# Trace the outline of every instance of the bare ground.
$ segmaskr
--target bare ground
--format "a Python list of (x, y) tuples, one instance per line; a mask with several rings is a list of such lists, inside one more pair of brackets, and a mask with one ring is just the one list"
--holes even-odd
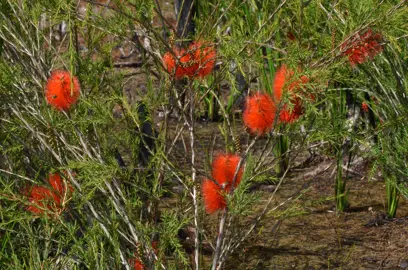
[[(231, 257), (225, 269), (408, 269), (408, 221), (406, 217), (408, 213), (408, 205), (405, 199), (401, 198), (396, 220), (388, 220), (384, 218), (385, 207), (385, 186), (383, 180), (369, 181), (365, 176), (352, 175), (348, 181), (350, 208), (337, 217), (334, 207), (334, 178), (330, 176), (332, 170), (328, 170), (309, 179), (302, 180), (302, 175), (314, 170), (319, 167), (325, 167), (329, 161), (325, 160), (318, 163), (302, 172), (295, 173), (285, 182), (277, 193), (277, 204), (292, 195), (293, 191), (308, 185), (308, 190), (292, 207), (292, 216), (278, 220), (272, 216), (264, 220), (262, 229), (237, 252)], [(364, 175), (365, 171), (361, 171), (359, 175)], [(266, 199), (270, 194), (265, 194)]]

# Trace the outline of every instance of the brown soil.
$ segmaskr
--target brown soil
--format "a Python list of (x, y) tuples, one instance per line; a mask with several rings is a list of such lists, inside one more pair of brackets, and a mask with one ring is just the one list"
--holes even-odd
[[(363, 172), (359, 175), (352, 175), (348, 181), (350, 208), (339, 216), (335, 213), (333, 197), (334, 191), (334, 178), (330, 175), (333, 169), (331, 168), (310, 179), (302, 179), (302, 175), (322, 167), (326, 167), (330, 160), (325, 160), (289, 177), (277, 193), (276, 205), (293, 195), (294, 191), (307, 187), (307, 190), (301, 198), (291, 205), (291, 216), (281, 219), (270, 217), (265, 219), (260, 230), (230, 258), (225, 269), (408, 269), (408, 221), (405, 217), (408, 213), (408, 205), (405, 199), (401, 198), (396, 220), (389, 220), (382, 218), (385, 211), (385, 188), (383, 180), (368, 181)], [(270, 194), (265, 193), (264, 198), (268, 198)]]

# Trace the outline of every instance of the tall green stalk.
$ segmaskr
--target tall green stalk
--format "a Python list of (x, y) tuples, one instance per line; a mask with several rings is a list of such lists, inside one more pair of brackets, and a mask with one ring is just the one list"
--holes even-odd
[(279, 159), (279, 163), (276, 166), (275, 170), (278, 176), (281, 176), (287, 169), (289, 165), (289, 157), (288, 153), (289, 147), (289, 139), (287, 135), (278, 135), (277, 139), (277, 143), (274, 150), (275, 156)]
[(345, 91), (340, 90), (339, 93), (339, 97), (333, 100), (332, 115), (333, 126), (334, 130), (337, 134), (337, 139), (334, 141), (335, 153), (337, 161), (337, 171), (335, 181), (335, 197), (336, 209), (338, 213), (344, 211), (346, 207), (347, 203), (346, 181), (346, 177), (343, 176), (343, 158), (346, 150), (345, 146), (344, 135), (344, 131), (346, 111), (346, 95)]
[(391, 175), (384, 175), (385, 180), (386, 184), (386, 188), (387, 206), (387, 217), (390, 218), (394, 218), (396, 215), (400, 193), (397, 187), (397, 185), (395, 177)]
[(337, 212), (343, 212), (345, 209), (347, 204), (347, 200), (346, 183), (346, 179), (343, 179), (343, 161), (341, 152), (340, 150), (337, 156), (337, 170), (336, 179), (335, 194), (336, 208)]

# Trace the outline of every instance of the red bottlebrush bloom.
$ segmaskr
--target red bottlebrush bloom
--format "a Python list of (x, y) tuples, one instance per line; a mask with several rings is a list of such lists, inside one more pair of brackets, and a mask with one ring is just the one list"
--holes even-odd
[[(222, 154), (215, 157), (215, 158), (212, 164), (212, 176), (214, 180), (217, 184), (212, 181), (205, 179), (202, 185), (202, 192), (205, 204), (206, 211), (210, 214), (218, 210), (222, 209), (226, 207), (226, 201), (224, 197), (224, 193), (230, 191), (233, 181), (236, 169), (241, 158), (237, 155), (229, 154)], [(240, 183), (243, 172), (243, 168), (241, 167), (238, 172), (235, 181), (234, 187), (237, 187)]]
[(172, 52), (167, 52), (163, 57), (163, 62), (168, 72), (172, 75), (174, 74), (175, 79), (182, 79), (183, 77), (187, 77), (191, 78), (195, 75), (198, 65), (194, 59), (194, 55), (190, 52), (188, 52), (184, 49), (175, 48)]
[(205, 43), (201, 42), (195, 42), (190, 45), (189, 50), (193, 52), (194, 56), (195, 62), (198, 63), (197, 69), (197, 73), (196, 75), (201, 78), (203, 78), (212, 72), (213, 69), (215, 65), (216, 59), (216, 50), (214, 46), (215, 45), (209, 45)]
[(47, 82), (46, 87), (45, 95), (48, 103), (55, 108), (59, 110), (68, 110), (72, 105), (76, 103), (79, 98), (80, 94), (80, 85), (78, 80), (76, 76), (71, 76), (69, 72), (60, 70), (58, 70), (53, 72)]
[(277, 103), (280, 102), (283, 92), (284, 87), (291, 88), (290, 86), (286, 85), (288, 82), (288, 77), (289, 79), (293, 75), (293, 71), (287, 69), (286, 65), (282, 65), (276, 72), (275, 74), (273, 86), (274, 98)]
[(275, 116), (276, 112), (276, 108), (275, 104), (272, 99), (268, 94), (256, 93), (253, 96), (247, 97), (245, 106), (243, 114), (243, 119), (245, 126), (247, 126), (252, 133), (263, 135), (264, 134), (271, 129), (274, 123)]
[[(47, 209), (55, 213), (55, 214), (59, 214), (63, 209), (63, 201), (65, 197), (65, 187), (61, 177), (59, 174), (50, 174), (48, 181), (52, 188), (52, 189), (44, 187), (38, 186), (33, 186), (29, 194), (29, 199), (30, 203), (34, 204), (27, 207), (27, 210), (35, 214), (41, 214)], [(69, 187), (70, 193), (74, 190), (70, 185)]]
[(133, 267), (134, 270), (144, 270), (146, 269), (143, 263), (138, 259), (135, 258), (131, 260), (130, 261), (129, 263), (131, 267)]
[[(135, 270), (144, 270), (149, 268), (146, 268), (142, 261), (138, 258), (137, 259), (138, 255), (139, 254), (135, 253), (135, 258), (129, 259), (128, 262), (129, 263), (131, 268)], [(158, 243), (157, 241), (153, 241), (152, 244), (152, 246), (156, 255), (157, 255), (158, 251), (157, 246), (158, 248)]]
[(27, 207), (27, 210), (35, 214), (42, 214), (46, 208), (56, 213), (59, 212), (61, 204), (61, 198), (54, 192), (48, 188), (43, 187), (39, 186), (35, 186), (33, 187), (32, 187), (30, 192), (29, 199), (30, 203), (31, 203), (36, 205), (31, 205)]
[[(129, 259), (128, 262), (131, 268), (131, 269), (138, 270), (145, 270), (149, 268), (146, 268), (142, 261), (138, 258), (134, 257), (136, 258)], [(134, 255), (137, 256), (137, 254)]]
[[(213, 160), (212, 167), (212, 177), (219, 185), (224, 186), (227, 191), (229, 191), (231, 185), (239, 162), (241, 160), (240, 156), (232, 154), (220, 154)], [(239, 184), (242, 176), (243, 170), (242, 165), (238, 172), (235, 183), (235, 188)]]
[(352, 67), (357, 64), (361, 64), (365, 62), (368, 58), (372, 59), (379, 53), (382, 51), (382, 46), (381, 44), (382, 40), (382, 36), (378, 33), (374, 34), (372, 30), (370, 28), (361, 34), (357, 33), (351, 37), (345, 42), (341, 46), (341, 50), (343, 51), (343, 55), (348, 56), (349, 61)]
[(368, 113), (368, 108), (369, 110), (368, 105), (366, 102), (363, 102), (361, 106), (361, 109), (366, 113)]
[(293, 102), (295, 102), (294, 106), (291, 110), (289, 107), (288, 109), (286, 103), (283, 107), (280, 112), (279, 119), (281, 122), (286, 123), (292, 123), (296, 121), (304, 112), (299, 98), (298, 98)]
[[(55, 191), (62, 195), (64, 194), (66, 189), (64, 183), (60, 174), (56, 173), (54, 174), (49, 174), (49, 176), (48, 181)], [(68, 185), (69, 192), (73, 193), (73, 187), (71, 186), (67, 183)]]
[[(286, 65), (282, 65), (277, 71), (275, 75), (273, 87), (275, 102), (277, 103), (281, 102), (282, 96), (285, 92), (288, 92), (290, 96), (289, 99), (293, 105), (293, 109), (291, 111), (285, 103), (280, 110), (279, 117), (279, 121), (286, 123), (291, 123), (298, 119), (303, 113), (303, 109), (301, 99), (296, 95), (300, 88), (300, 85), (308, 82), (310, 80), (305, 76), (301, 76), (300, 80), (295, 81), (291, 82), (292, 77), (294, 76), (294, 72), (286, 67)], [(311, 95), (309, 95), (311, 99), (315, 98)]]
[(224, 196), (223, 196), (221, 187), (216, 184), (210, 180), (206, 179), (205, 179), (202, 185), (202, 193), (205, 204), (205, 207), (208, 214), (211, 214), (220, 209), (222, 209), (226, 207), (226, 202)]

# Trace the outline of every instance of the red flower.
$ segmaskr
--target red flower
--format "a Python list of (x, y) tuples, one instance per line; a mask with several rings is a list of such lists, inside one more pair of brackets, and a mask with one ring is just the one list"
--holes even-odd
[(135, 258), (130, 261), (130, 266), (132, 267), (133, 265), (133, 269), (136, 270), (142, 270), (146, 269), (143, 263), (138, 259)]
[[(236, 170), (240, 160), (241, 160), (240, 156), (232, 154), (220, 154), (213, 160), (212, 167), (212, 177), (216, 180), (218, 184), (222, 185), (226, 185), (225, 188), (228, 192), (229, 190)], [(241, 167), (237, 174), (235, 183), (235, 187), (238, 185), (241, 179), (243, 171), (243, 168)]]
[(172, 52), (167, 52), (163, 57), (163, 62), (168, 72), (172, 75), (174, 75), (175, 79), (182, 79), (183, 77), (187, 77), (191, 78), (195, 75), (198, 65), (196, 62), (192, 53), (188, 51), (187, 53), (185, 49), (174, 48)]
[[(202, 185), (202, 192), (205, 204), (206, 211), (210, 214), (218, 210), (222, 209), (226, 207), (226, 202), (224, 197), (224, 193), (230, 191), (235, 173), (239, 162), (241, 158), (237, 155), (229, 154), (221, 154), (216, 157), (213, 161), (212, 166), (212, 176), (216, 183), (210, 180), (205, 179)], [(241, 167), (238, 172), (235, 180), (234, 187), (237, 187), (241, 180), (243, 172), (243, 168)]]
[[(196, 76), (202, 78), (206, 76), (211, 73), (215, 65), (216, 57), (216, 51), (214, 46), (201, 42), (194, 42), (189, 46), (188, 50), (175, 48), (172, 53), (168, 51), (163, 57), (163, 61), (165, 66), (167, 70), (170, 74), (174, 74), (175, 79), (181, 79), (184, 77), (192, 78)], [(175, 61), (177, 57), (178, 61)]]
[(30, 203), (34, 204), (27, 207), (27, 210), (35, 214), (41, 214), (47, 209), (55, 213), (59, 212), (61, 208), (61, 198), (54, 192), (47, 188), (39, 186), (33, 186), (31, 189), (30, 193), (29, 198)]
[(380, 33), (373, 34), (373, 32), (370, 28), (361, 34), (359, 32), (355, 34), (351, 37), (345, 42), (341, 45), (341, 49), (343, 53), (343, 55), (348, 56), (349, 61), (352, 67), (357, 64), (361, 64), (367, 60), (368, 58), (372, 59), (379, 53), (382, 51), (382, 47), (381, 43), (382, 41), (382, 37)]
[(280, 112), (279, 117), (280, 122), (287, 123), (292, 123), (296, 121), (304, 112), (303, 108), (301, 104), (300, 98), (296, 98), (294, 102), (295, 102), (294, 107), (291, 109), (287, 107), (287, 104), (284, 104)]
[(223, 194), (221, 194), (222, 190), (219, 186), (210, 180), (206, 179), (203, 181), (202, 188), (202, 193), (205, 204), (205, 207), (208, 214), (211, 214), (217, 210), (225, 208), (226, 204), (225, 197), (224, 199)]
[(275, 116), (276, 112), (276, 108), (275, 104), (272, 99), (268, 94), (256, 93), (248, 98), (247, 96), (245, 107), (243, 114), (243, 120), (245, 125), (249, 128), (252, 133), (259, 134), (264, 134), (271, 129), (274, 123)]
[(31, 204), (35, 204), (27, 207), (27, 210), (35, 214), (41, 214), (47, 209), (56, 214), (59, 214), (63, 209), (63, 201), (72, 193), (73, 189), (70, 185), (69, 188), (69, 192), (67, 197), (66, 189), (61, 177), (59, 174), (50, 174), (48, 181), (52, 188), (48, 188), (39, 186), (33, 186), (30, 191), (28, 200)]
[(368, 105), (366, 102), (363, 102), (361, 106), (361, 109), (366, 113), (368, 113), (368, 108), (369, 110)]
[[(303, 113), (303, 110), (301, 98), (297, 95), (300, 89), (300, 85), (308, 82), (310, 80), (305, 76), (301, 76), (300, 80), (292, 81), (295, 72), (287, 68), (286, 65), (282, 65), (275, 74), (274, 82), (273, 87), (275, 102), (277, 103), (281, 102), (282, 95), (287, 92), (289, 93), (289, 98), (290, 102), (293, 106), (293, 109), (288, 108), (287, 104), (283, 104), (282, 108), (280, 109), (279, 116), (279, 121), (286, 123), (291, 123), (298, 119)], [(315, 98), (311, 95), (309, 95), (311, 99)]]
[(47, 80), (45, 95), (48, 103), (55, 108), (59, 110), (68, 110), (72, 105), (76, 103), (79, 98), (80, 94), (80, 85), (78, 79), (74, 76), (71, 77), (70, 72), (59, 70), (52, 72), (51, 77)]
[[(135, 253), (135, 258), (129, 259), (128, 262), (133, 269), (136, 270), (143, 270), (147, 269), (143, 263), (140, 259), (141, 258), (137, 258), (139, 254)], [(158, 248), (158, 243), (157, 241), (153, 241), (152, 244), (153, 249), (156, 255), (157, 255), (158, 251), (157, 246)]]
[[(48, 181), (55, 191), (62, 195), (64, 194), (66, 189), (65, 186), (65, 185), (60, 174), (56, 173), (54, 174), (49, 174), (49, 176)], [(72, 194), (73, 190), (73, 187), (67, 183), (69, 190)]]
[(196, 75), (201, 78), (203, 78), (212, 72), (213, 69), (215, 65), (216, 59), (216, 51), (214, 45), (210, 45), (200, 42), (195, 42), (190, 45), (189, 50), (193, 52), (195, 62), (198, 63), (197, 69), (197, 73)]

